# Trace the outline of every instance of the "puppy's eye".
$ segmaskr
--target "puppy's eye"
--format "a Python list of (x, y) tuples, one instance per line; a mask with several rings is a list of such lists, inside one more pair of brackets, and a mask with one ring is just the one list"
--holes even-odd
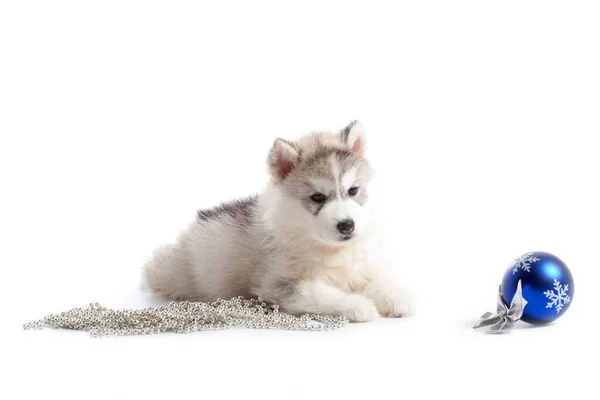
[(357, 194), (359, 188), (357, 187), (352, 187), (348, 190), (348, 194), (351, 196), (353, 196)]
[(326, 198), (324, 194), (320, 193), (315, 193), (310, 197), (312, 201), (313, 201), (316, 203), (322, 203), (324, 202)]

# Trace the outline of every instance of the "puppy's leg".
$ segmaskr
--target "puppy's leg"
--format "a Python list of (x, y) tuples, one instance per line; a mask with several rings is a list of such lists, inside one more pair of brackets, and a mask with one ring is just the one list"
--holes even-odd
[(414, 315), (414, 303), (411, 295), (407, 289), (397, 284), (393, 277), (382, 271), (363, 294), (373, 300), (379, 313), (383, 316), (388, 317), (404, 317)]
[(298, 315), (305, 314), (315, 314), (324, 315), (343, 316), (352, 322), (363, 322), (375, 320), (380, 316), (373, 301), (359, 294), (349, 294), (322, 282), (317, 282), (306, 281), (295, 285), (291, 293), (282, 299), (280, 303), (282, 307), (286, 312)]

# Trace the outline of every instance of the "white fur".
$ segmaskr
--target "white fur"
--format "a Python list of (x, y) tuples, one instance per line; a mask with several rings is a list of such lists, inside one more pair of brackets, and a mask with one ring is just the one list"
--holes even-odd
[(346, 191), (352, 187), (355, 182), (357, 173), (357, 169), (356, 168), (352, 168), (352, 169), (345, 173), (342, 178), (341, 181), (341, 185), (340, 185), (343, 190)]
[(331, 169), (332, 176), (334, 177), (334, 185), (337, 192), (338, 197), (342, 197), (341, 183), (339, 179), (341, 172), (339, 163), (335, 155), (331, 155), (329, 158), (329, 162)]

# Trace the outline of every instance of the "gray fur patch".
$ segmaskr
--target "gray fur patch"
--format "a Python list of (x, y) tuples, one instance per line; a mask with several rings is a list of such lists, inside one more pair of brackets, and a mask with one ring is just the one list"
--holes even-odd
[(309, 197), (306, 198), (301, 200), (304, 207), (306, 209), (314, 215), (318, 215), (322, 208), (329, 202), (335, 198), (335, 196), (326, 194), (326, 199), (325, 201), (321, 203), (317, 203), (315, 202)]
[(344, 149), (329, 147), (322, 147), (316, 152), (306, 159), (303, 167), (309, 176), (335, 180), (340, 178), (332, 175), (332, 171), (329, 162), (330, 155), (335, 155), (338, 160), (340, 167), (340, 174), (342, 175), (358, 163), (360, 162), (358, 157), (353, 152)]
[(341, 134), (341, 139), (342, 143), (347, 144), (348, 140), (349, 134), (352, 129), (357, 122), (357, 120), (352, 120), (349, 125), (342, 130), (340, 136)]
[(253, 223), (258, 196), (254, 195), (249, 197), (222, 203), (216, 207), (197, 211), (198, 221), (206, 221), (218, 219), (224, 216), (227, 216), (245, 225)]

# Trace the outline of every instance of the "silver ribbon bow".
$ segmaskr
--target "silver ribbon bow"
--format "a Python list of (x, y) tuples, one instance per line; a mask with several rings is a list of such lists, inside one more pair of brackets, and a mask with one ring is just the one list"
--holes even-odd
[(485, 327), (489, 327), (488, 332), (493, 333), (498, 333), (513, 329), (515, 322), (519, 320), (522, 317), (524, 309), (528, 302), (523, 298), (522, 293), (521, 281), (519, 279), (516, 292), (511, 302), (510, 309), (504, 303), (501, 296), (501, 286), (499, 290), (497, 302), (497, 313), (486, 312), (477, 320), (473, 326), (474, 329)]

